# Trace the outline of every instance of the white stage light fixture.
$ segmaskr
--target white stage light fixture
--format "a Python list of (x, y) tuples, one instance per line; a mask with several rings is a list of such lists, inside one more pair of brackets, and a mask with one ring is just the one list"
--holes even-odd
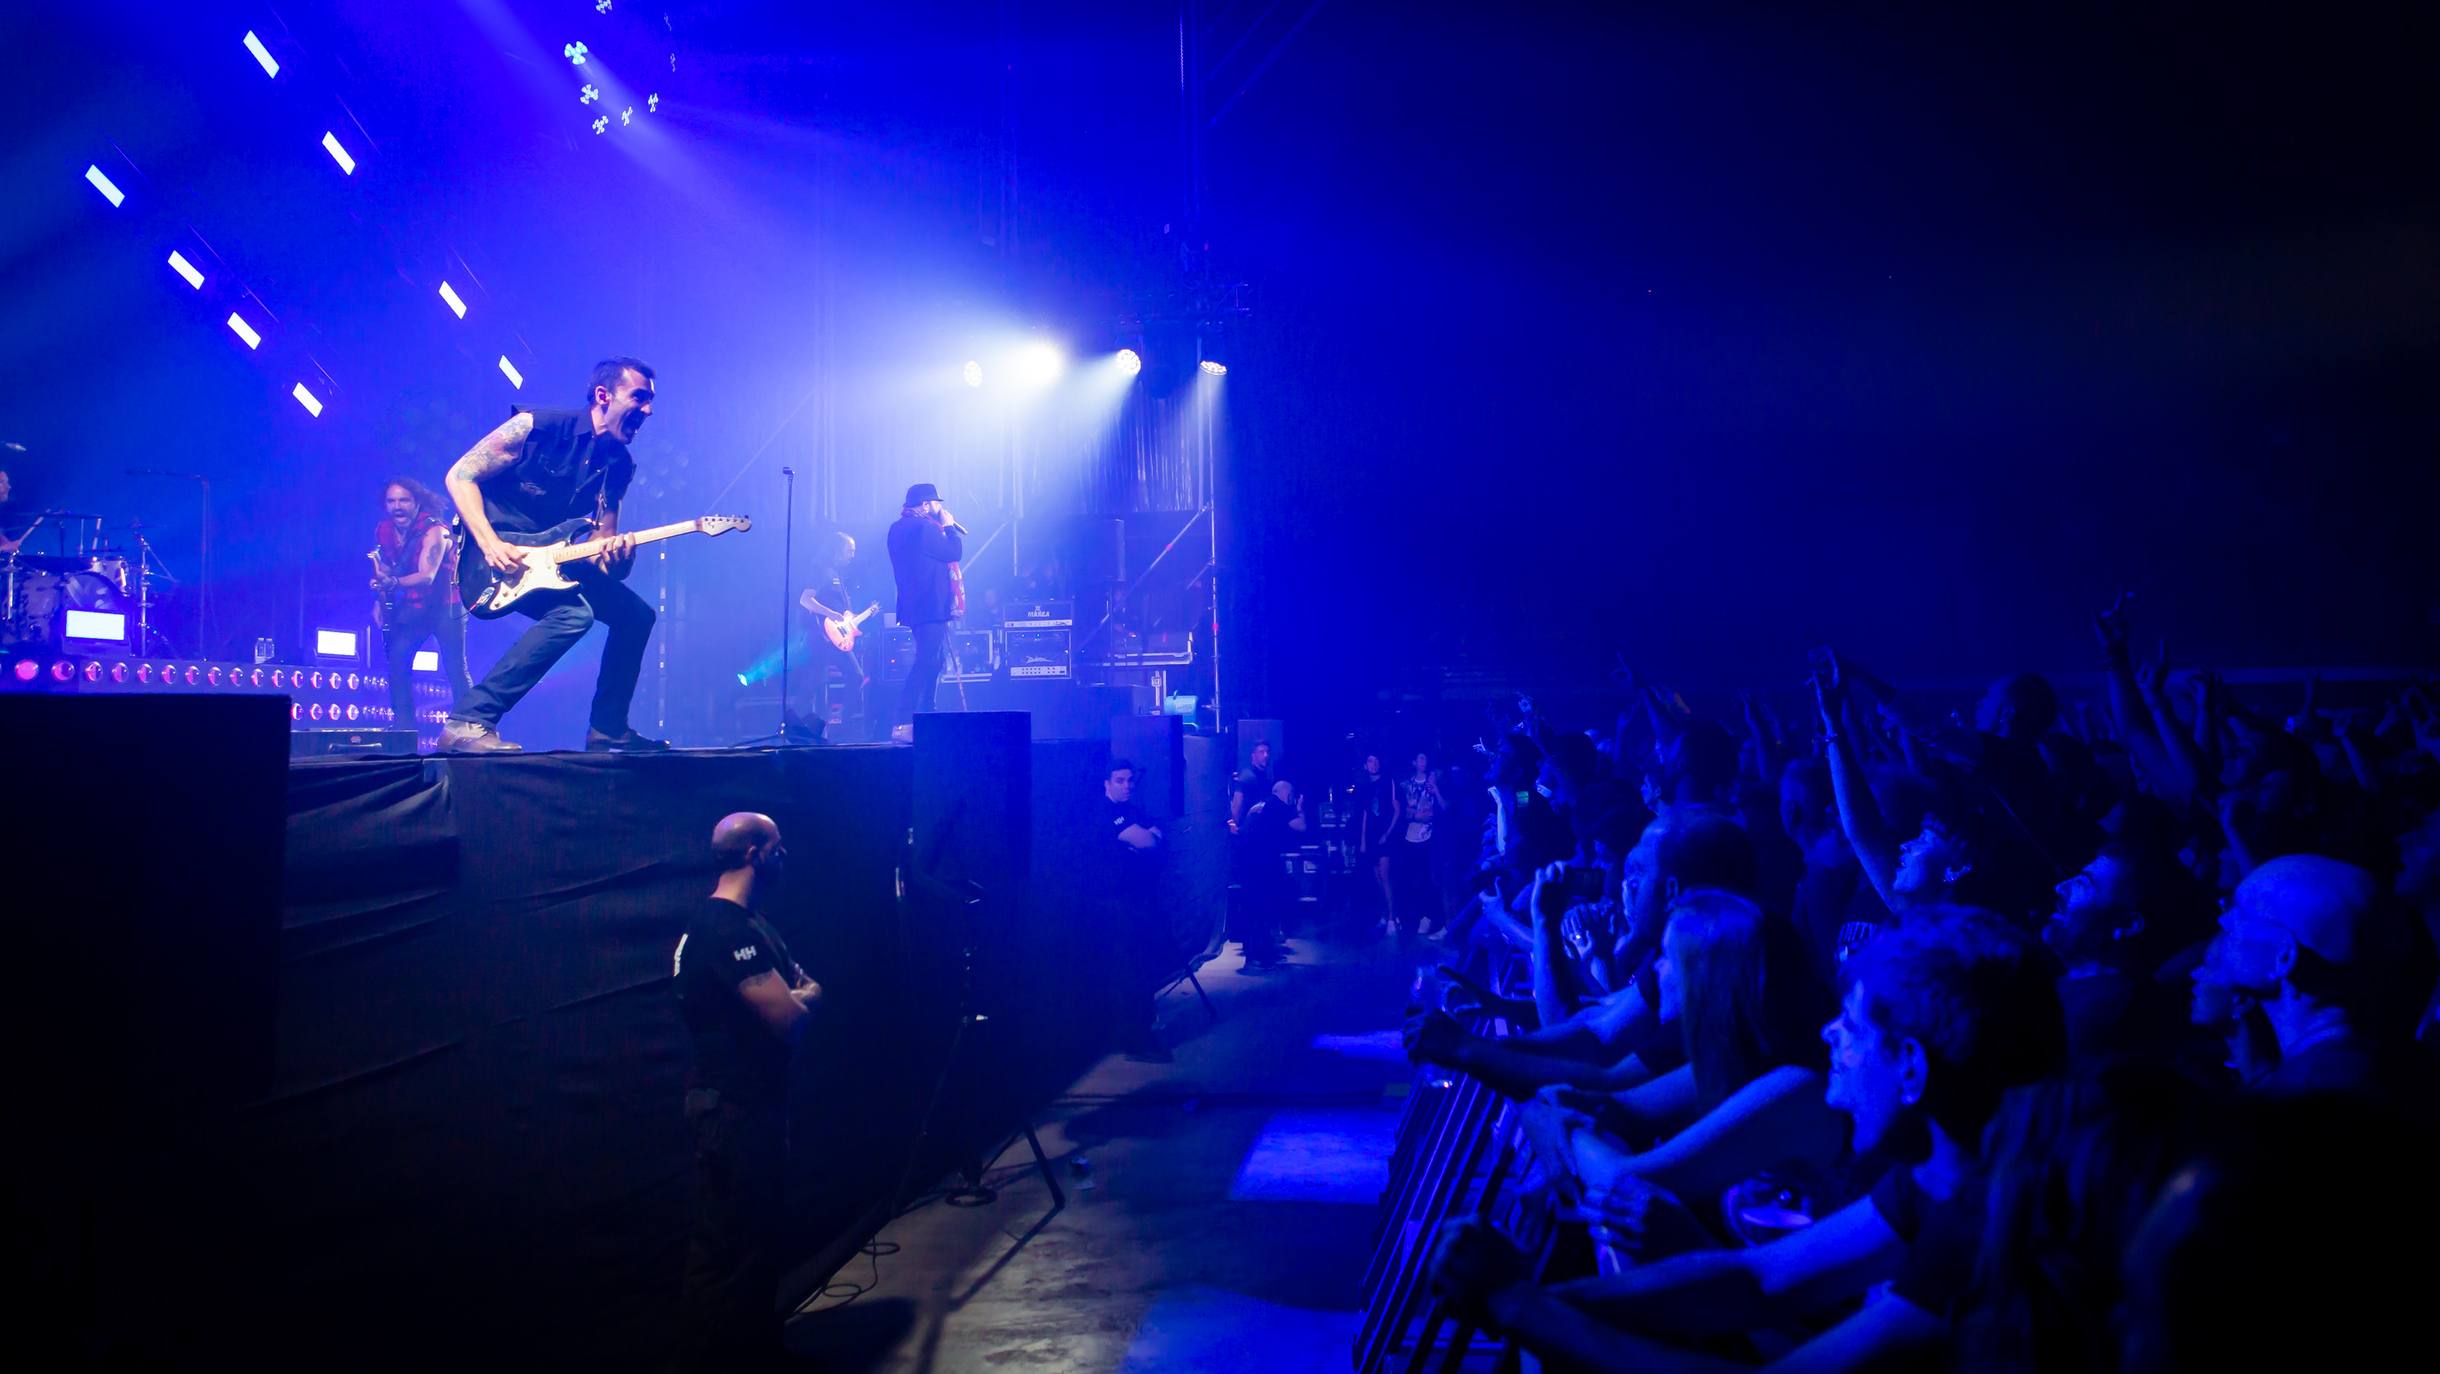
[(414, 654), (411, 665), (412, 671), (419, 672), (440, 672), (440, 660), (436, 650), (419, 650)]
[(1116, 355), (1116, 365), (1121, 374), (1130, 377), (1138, 375), (1142, 369), (1142, 361), (1140, 356), (1134, 349), (1122, 348)]
[(498, 368), (514, 387), (521, 390), (523, 383), (522, 375), (504, 354), (498, 361)]
[(204, 283), (204, 276), (178, 251), (173, 249), (167, 260), (170, 266), (195, 289), (200, 289)]
[(969, 388), (980, 388), (983, 383), (983, 371), (980, 362), (969, 360), (962, 366), (962, 383)]
[(1046, 341), (1040, 341), (1026, 346), (1019, 359), (1020, 374), (1027, 383), (1037, 387), (1046, 387), (1057, 381), (1067, 365), (1065, 356), (1058, 346)]
[(301, 381), (292, 388), (292, 395), (310, 415), (318, 418), (323, 410), (323, 404)]
[(1224, 376), (1228, 370), (1225, 365), (1213, 360), (1206, 359), (1201, 361), (1198, 365), (1201, 372), (1207, 375), (1216, 376)]
[[(354, 659), (358, 652), (358, 635), (352, 631), (323, 629), (316, 629), (316, 656), (324, 658)], [(321, 675), (317, 672), (314, 676), (318, 679)], [(314, 685), (320, 687), (318, 680)]]
[(228, 318), (226, 325), (252, 349), (259, 348), (261, 337), (239, 314), (233, 312)]
[(463, 319), (467, 312), (467, 306), (451, 285), (444, 280), (439, 286), (439, 295), (458, 318)]
[(243, 43), (268, 76), (275, 79), (281, 67), (254, 32), (249, 30), (244, 34)]
[(339, 143), (332, 132), (326, 132), (321, 140), (322, 144), (346, 174), (352, 175), (356, 165), (355, 160)]
[(115, 207), (122, 205), (124, 198), (123, 194), (107, 176), (95, 165), (89, 165), (84, 177), (91, 184)]

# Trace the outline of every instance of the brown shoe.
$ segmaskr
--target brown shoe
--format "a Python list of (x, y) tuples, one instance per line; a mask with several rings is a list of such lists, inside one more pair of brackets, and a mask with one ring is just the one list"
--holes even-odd
[(522, 746), (504, 740), (494, 727), (477, 722), (462, 721), (453, 718), (444, 720), (439, 739), (439, 750), (444, 753), (465, 754), (522, 752)]

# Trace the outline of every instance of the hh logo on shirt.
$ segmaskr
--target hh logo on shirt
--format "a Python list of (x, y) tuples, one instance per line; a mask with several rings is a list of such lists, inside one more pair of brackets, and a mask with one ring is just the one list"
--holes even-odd
[(740, 962), (749, 961), (757, 957), (759, 952), (756, 946), (750, 945), (740, 949), (734, 950), (732, 954), (733, 959)]

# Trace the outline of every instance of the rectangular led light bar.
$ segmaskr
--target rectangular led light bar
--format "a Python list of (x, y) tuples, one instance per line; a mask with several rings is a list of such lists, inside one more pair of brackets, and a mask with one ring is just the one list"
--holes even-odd
[(123, 194), (107, 176), (95, 165), (89, 165), (84, 177), (91, 184), (115, 207), (122, 205), (124, 198)]
[(321, 143), (341, 168), (343, 173), (351, 175), (356, 167), (355, 159), (337, 142), (334, 133), (326, 132)]
[(173, 250), (168, 257), (168, 264), (195, 289), (200, 289), (204, 282), (204, 276), (179, 251)]
[(445, 279), (439, 286), (439, 295), (458, 318), (464, 318), (467, 312), (467, 305)]
[(245, 342), (250, 349), (259, 348), (261, 337), (241, 316), (234, 312), (228, 317), (227, 326)]
[(499, 360), (498, 365), (499, 369), (516, 388), (521, 389), (523, 382), (522, 375), (504, 354)]
[(243, 44), (263, 69), (268, 77), (276, 78), (280, 68), (278, 63), (259, 39), (250, 29), (243, 37)]
[(323, 403), (301, 382), (293, 387), (292, 396), (313, 416), (318, 418), (323, 410)]

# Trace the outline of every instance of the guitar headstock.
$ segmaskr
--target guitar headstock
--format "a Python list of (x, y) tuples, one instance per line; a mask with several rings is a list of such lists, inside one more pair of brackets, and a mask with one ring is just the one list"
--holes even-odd
[(751, 521), (749, 517), (720, 515), (706, 515), (699, 520), (701, 532), (707, 535), (717, 536), (734, 531), (751, 530)]

